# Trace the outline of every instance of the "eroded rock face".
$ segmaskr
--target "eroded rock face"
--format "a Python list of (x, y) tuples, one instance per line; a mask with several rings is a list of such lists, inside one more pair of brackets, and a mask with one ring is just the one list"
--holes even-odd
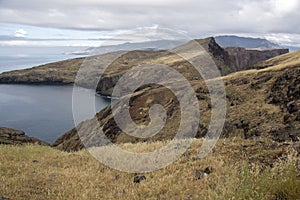
[(224, 49), (229, 53), (232, 65), (235, 66), (235, 71), (239, 71), (248, 69), (258, 63), (269, 59), (280, 55), (288, 53), (290, 51), (287, 49), (281, 49), (261, 50), (249, 50), (244, 48), (236, 47), (228, 47)]
[(17, 145), (21, 144), (25, 144), (29, 143), (43, 145), (50, 145), (45, 142), (42, 141), (35, 138), (30, 137), (26, 135), (25, 134), (23, 131), (21, 131), (9, 128), (1, 127), (0, 128), (0, 144)]

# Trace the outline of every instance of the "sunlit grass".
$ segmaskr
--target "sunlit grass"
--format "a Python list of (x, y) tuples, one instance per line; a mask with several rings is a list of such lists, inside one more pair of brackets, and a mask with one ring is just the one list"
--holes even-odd
[[(138, 184), (133, 183), (134, 174), (116, 171), (100, 163), (89, 154), (87, 150), (71, 153), (62, 152), (51, 148), (33, 145), (17, 146), (0, 145), (0, 195), (13, 199), (273, 199), (284, 197), (295, 200), (300, 194), (299, 167), (299, 158), (292, 149), (287, 148), (283, 157), (275, 160), (272, 167), (268, 166), (259, 162), (259, 158), (266, 156), (271, 157), (278, 154), (278, 149), (267, 149), (257, 152), (256, 147), (257, 141), (236, 138), (219, 140), (213, 152), (203, 159), (198, 158), (198, 150), (203, 140), (194, 140), (192, 147), (179, 160), (163, 169), (153, 172), (144, 174), (147, 179)], [(122, 144), (121, 147), (134, 152), (141, 152), (152, 151), (165, 145), (167, 142), (158, 142), (154, 143)], [(214, 172), (199, 180), (195, 180), (194, 173), (196, 169), (203, 169), (208, 166), (213, 166)], [(249, 146), (248, 153), (240, 152), (241, 146)], [(264, 141), (267, 146), (268, 141)]]

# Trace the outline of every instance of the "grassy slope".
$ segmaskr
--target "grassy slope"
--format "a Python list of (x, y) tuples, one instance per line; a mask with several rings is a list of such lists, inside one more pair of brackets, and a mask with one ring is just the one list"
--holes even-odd
[[(134, 175), (115, 171), (101, 164), (84, 150), (73, 153), (62, 152), (49, 147), (35, 146), (0, 146), (0, 195), (15, 199), (128, 199), (141, 199), (145, 198), (156, 199), (267, 199), (295, 199), (300, 196), (299, 164), (300, 160), (292, 151), (289, 143), (279, 144), (260, 138), (245, 140), (241, 138), (232, 137), (231, 139), (221, 139), (212, 153), (202, 160), (197, 158), (197, 150), (201, 144), (201, 140), (196, 140), (188, 153), (179, 160), (166, 168), (158, 171), (146, 174), (147, 179), (139, 184), (133, 184)], [(247, 109), (246, 105), (257, 105), (258, 101), (264, 102), (265, 98), (257, 97), (259, 99), (249, 99), (253, 93), (247, 93), (246, 97), (239, 93), (251, 87), (250, 83), (234, 88), (230, 80), (238, 81), (244, 77), (254, 81), (257, 76), (262, 76), (270, 70), (276, 74), (291, 68), (298, 68), (300, 52), (296, 52), (290, 59), (291, 54), (280, 57), (282, 63), (274, 67), (258, 71), (254, 70), (235, 74), (224, 78), (230, 87), (227, 93), (233, 95), (238, 94), (243, 100), (243, 108)], [(164, 145), (163, 141), (153, 143), (121, 144), (122, 148), (127, 148), (133, 151), (148, 151)], [(211, 165), (215, 170), (212, 174), (200, 180), (194, 180), (194, 170), (203, 168)], [(278, 115), (282, 112), (273, 105), (267, 104), (268, 108), (257, 108), (257, 110), (267, 110)], [(271, 85), (273, 81), (266, 83), (262, 83), (262, 88), (255, 88), (250, 91), (258, 90), (258, 94), (266, 94), (266, 85)], [(269, 66), (274, 65), (275, 60), (266, 64)], [(267, 113), (262, 118), (267, 116), (271, 113)], [(36, 159), (39, 162), (31, 162)], [(251, 110), (246, 112), (254, 112)], [(116, 179), (116, 175), (120, 176)]]
[(54, 84), (66, 84), (73, 83), (77, 72), (80, 66), (84, 59), (85, 58), (75, 58), (77, 59), (72, 59), (51, 63), (43, 65), (22, 70), (18, 70), (6, 72), (0, 74), (0, 81), (4, 83), (20, 83), (33, 84), (42, 83), (47, 84), (45, 83)]
[[(197, 153), (202, 141), (196, 140), (186, 154), (177, 161), (169, 166), (158, 171), (145, 174), (146, 179), (139, 184), (133, 183), (133, 174), (124, 173), (108, 168), (96, 160), (85, 150), (72, 153), (63, 152), (47, 147), (29, 145), (25, 146), (0, 146), (0, 195), (15, 199), (147, 199), (261, 199), (284, 198), (295, 199), (300, 196), (299, 159), (288, 143), (278, 146), (266, 140), (245, 140), (238, 138), (219, 140), (213, 152), (203, 159), (197, 158)], [(152, 151), (166, 144), (162, 142), (154, 143), (122, 144), (121, 147), (136, 152)], [(214, 172), (200, 180), (194, 180), (194, 170), (203, 169), (208, 166), (213, 166)], [(39, 162), (31, 162), (35, 159)]]
[[(270, 137), (277, 141), (291, 140), (290, 133), (281, 130), (290, 125), (282, 120), (289, 114), (285, 106), (288, 104), (284, 102), (277, 104), (270, 102), (271, 96), (277, 94), (280, 96), (281, 89), (272, 90), (275, 83), (287, 74), (290, 76), (290, 80), (296, 83), (300, 75), (299, 71), (300, 61), (300, 51), (280, 56), (262, 63), (261, 65), (273, 66), (264, 69), (256, 70), (256, 69), (238, 72), (222, 77), (226, 87), (227, 103), (227, 112), (226, 121), (222, 136), (227, 137), (238, 136), (242, 135), (246, 138), (257, 137)], [(161, 87), (157, 88), (146, 88), (136, 92), (131, 97), (131, 105), (130, 112), (133, 120), (137, 123), (143, 125), (147, 124), (149, 120), (148, 114), (150, 106), (155, 103), (163, 105), (167, 111), (171, 110), (168, 115), (169, 118), (165, 126), (160, 133), (149, 139), (153, 141), (173, 138), (174, 134), (177, 131), (180, 118), (179, 106), (173, 94), (165, 88)], [(82, 123), (79, 127), (82, 131), (90, 135), (97, 134), (100, 128), (97, 120), (99, 120), (103, 126), (102, 130), (114, 141), (118, 143), (131, 142), (139, 142), (144, 141), (131, 137), (119, 130), (112, 116), (110, 108), (106, 108), (98, 113), (94, 119)], [(210, 121), (211, 109), (209, 108), (210, 102), (209, 94), (206, 93), (207, 89), (202, 80), (194, 80), (191, 83), (198, 97), (199, 101), (201, 117), (201, 128), (198, 132), (198, 136), (201, 137), (203, 132), (207, 133), (204, 128), (207, 128)], [(56, 141), (55, 146), (65, 150), (81, 148), (80, 141), (77, 135), (77, 129), (72, 129)], [(286, 84), (281, 86), (287, 89), (297, 85), (292, 82), (285, 81)], [(248, 127), (246, 132), (240, 124), (242, 120), (247, 122)], [(289, 101), (287, 95), (288, 91), (281, 90), (287, 94), (282, 94), (282, 97)], [(296, 131), (300, 129), (298, 121), (295, 120)], [(299, 138), (299, 131), (292, 135)], [(295, 95), (293, 100), (300, 102)], [(297, 93), (295, 89), (294, 93)]]

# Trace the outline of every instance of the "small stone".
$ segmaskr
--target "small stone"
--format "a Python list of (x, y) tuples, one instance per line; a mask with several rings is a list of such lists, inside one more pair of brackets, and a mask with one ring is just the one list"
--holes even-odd
[(184, 152), (183, 156), (184, 156), (188, 158), (190, 157), (190, 153), (187, 151), (185, 152)]
[(209, 166), (205, 168), (204, 173), (209, 174), (213, 172), (213, 168), (210, 166)]
[(51, 162), (50, 165), (52, 167), (56, 167), (56, 163), (55, 162)]
[(118, 174), (114, 176), (114, 179), (117, 180), (120, 178), (120, 174), (119, 176)]
[(146, 177), (144, 175), (138, 176), (138, 175), (134, 177), (134, 183), (139, 183), (143, 180), (146, 180)]
[(210, 110), (212, 108), (212, 104), (211, 103), (207, 103), (209, 104), (207, 105)]
[(203, 171), (205, 170), (196, 170), (195, 173), (195, 179), (197, 180), (201, 179), (205, 176), (208, 175)]
[(10, 199), (4, 196), (0, 196), (0, 200), (8, 200)]

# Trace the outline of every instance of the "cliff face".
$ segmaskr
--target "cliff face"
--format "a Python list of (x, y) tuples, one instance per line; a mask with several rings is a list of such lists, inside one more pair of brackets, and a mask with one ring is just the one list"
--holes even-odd
[(281, 49), (261, 50), (249, 50), (244, 48), (234, 47), (228, 47), (224, 49), (228, 52), (230, 56), (230, 60), (231, 66), (233, 66), (236, 68), (233, 70), (237, 71), (246, 70), (258, 63), (269, 59), (289, 52), (288, 49)]
[[(125, 65), (128, 66), (124, 69), (114, 73), (107, 73), (103, 74), (97, 88), (97, 92), (102, 95), (106, 96), (110, 96), (112, 92), (113, 88), (121, 76), (129, 70), (139, 65), (140, 64), (144, 64), (149, 62), (153, 63), (157, 62), (158, 63), (165, 64), (175, 69), (185, 76), (188, 80), (201, 79), (201, 77), (186, 60), (180, 59), (179, 56), (174, 55), (170, 52), (162, 51), (158, 54), (153, 55), (153, 52), (141, 51), (131, 51), (133, 52), (128, 52), (125, 56), (117, 60), (110, 66), (107, 68), (112, 69), (117, 68), (117, 66), (123, 66)], [(219, 69), (222, 76), (232, 73), (243, 70), (251, 69), (254, 65), (260, 62), (277, 56), (283, 54), (288, 53), (288, 49), (257, 50), (248, 50), (244, 48), (233, 47), (227, 48), (223, 48), (219, 46), (216, 42), (214, 38), (208, 38), (204, 39), (194, 40), (197, 42), (208, 52)], [(183, 46), (189, 45), (189, 43), (182, 45)], [(132, 58), (135, 58), (133, 63)], [(181, 46), (176, 48), (181, 48)], [(144, 55), (140, 56), (139, 54)]]
[(232, 64), (230, 56), (229, 54), (225, 49), (218, 45), (213, 37), (212, 37), (204, 39), (196, 40), (194, 41), (196, 41), (208, 52), (214, 61), (220, 71), (221, 75), (226, 75), (230, 73), (235, 72), (235, 68), (233, 62)]
[(35, 138), (30, 137), (26, 135), (25, 134), (23, 131), (21, 131), (9, 128), (1, 127), (0, 128), (0, 144), (4, 144), (15, 145), (32, 143), (33, 144), (46, 145), (50, 145), (45, 142), (42, 141)]
[[(231, 74), (223, 77), (226, 86), (227, 114), (225, 125), (222, 133), (222, 137), (241, 137), (245, 139), (259, 137), (266, 137), (279, 142), (286, 141), (295, 141), (299, 140), (300, 135), (300, 80), (299, 82), (300, 73), (299, 69), (300, 63), (300, 52), (296, 52), (280, 56), (260, 65), (273, 66), (266, 69), (244, 71)], [(114, 143), (132, 142), (153, 141), (169, 139), (173, 138), (178, 126), (180, 119), (180, 106), (174, 95), (164, 87), (147, 87), (135, 92), (132, 96), (129, 109), (133, 120), (138, 124), (144, 126), (149, 123), (149, 108), (154, 104), (159, 104), (163, 106), (167, 113), (167, 122), (164, 128), (156, 135), (146, 140), (134, 138), (121, 131), (116, 124), (112, 115), (111, 108), (108, 107), (101, 111), (92, 119), (81, 123), (77, 128), (88, 134), (87, 140), (92, 142), (90, 144), (97, 146), (93, 139), (99, 133), (101, 128), (109, 139)], [(196, 93), (200, 107), (201, 118), (198, 131), (196, 137), (203, 137), (206, 133), (211, 114), (211, 105), (208, 91), (205, 84), (200, 80), (193, 80), (191, 83)], [(77, 130), (74, 128), (57, 140), (54, 146), (62, 150), (71, 151), (78, 150), (84, 147), (77, 133)], [(96, 126), (98, 121), (102, 126)]]

